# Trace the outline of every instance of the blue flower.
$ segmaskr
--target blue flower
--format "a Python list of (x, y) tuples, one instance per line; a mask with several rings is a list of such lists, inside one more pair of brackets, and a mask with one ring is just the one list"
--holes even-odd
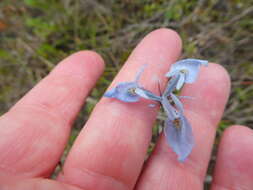
[[(193, 135), (192, 128), (186, 117), (184, 115), (184, 109), (183, 105), (180, 100), (180, 98), (187, 98), (191, 99), (191, 97), (185, 96), (178, 96), (173, 92), (182, 88), (185, 83), (192, 83), (196, 81), (201, 65), (207, 66), (208, 61), (204, 60), (194, 59), (186, 59), (178, 61), (171, 66), (171, 70), (165, 75), (170, 78), (165, 90), (161, 96), (158, 96), (140, 86), (138, 82), (143, 71), (145, 67), (142, 67), (136, 76), (134, 81), (130, 82), (123, 82), (119, 83), (116, 87), (108, 91), (104, 95), (105, 97), (114, 98), (118, 99), (125, 102), (137, 102), (141, 97), (146, 99), (153, 100), (161, 104), (167, 116), (165, 123), (164, 131), (168, 144), (177, 155), (180, 162), (184, 162), (191, 152), (194, 145), (194, 139)], [(149, 105), (153, 107), (154, 107), (154, 104)]]
[(180, 162), (184, 162), (191, 152), (194, 145), (194, 139), (191, 126), (190, 124), (184, 116), (178, 112), (178, 118), (172, 120), (168, 118), (165, 123), (165, 126), (164, 131), (166, 139), (169, 145), (177, 155)]
[(113, 98), (115, 98), (124, 102), (135, 102), (139, 101), (140, 97), (136, 92), (135, 92), (137, 88), (141, 88), (138, 83), (139, 80), (146, 66), (145, 64), (139, 71), (136, 76), (134, 81), (132, 82), (123, 82), (119, 83), (116, 87), (108, 91), (104, 94), (104, 97)]
[(192, 83), (196, 81), (199, 71), (201, 65), (207, 66), (209, 61), (197, 59), (184, 59), (182, 60), (175, 62), (177, 63), (172, 64), (171, 69), (166, 75), (168, 77), (179, 76), (179, 79), (176, 88), (178, 90), (182, 87), (184, 83)]

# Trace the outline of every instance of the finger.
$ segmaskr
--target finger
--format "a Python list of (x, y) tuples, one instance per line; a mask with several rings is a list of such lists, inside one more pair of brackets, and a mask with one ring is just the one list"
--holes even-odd
[(0, 171), (29, 177), (49, 175), (52, 170), (57, 164), (65, 146), (70, 131), (70, 127), (82, 104), (85, 98), (103, 70), (103, 61), (97, 54), (89, 51), (83, 51), (72, 55), (64, 60), (45, 78), (25, 96), (6, 114), (0, 118), (0, 153)]
[(201, 68), (200, 76), (194, 84), (185, 86), (182, 93), (184, 95), (195, 97), (193, 100), (184, 100), (185, 114), (192, 126), (195, 139), (195, 145), (192, 152), (185, 162), (181, 163), (177, 160), (177, 156), (175, 154), (167, 144), (165, 137), (162, 135), (157, 144), (154, 151), (149, 159), (137, 186), (138, 190), (156, 189), (158, 190), (169, 189), (192, 189), (197, 190), (202, 188), (203, 183), (209, 160), (217, 124), (221, 117), (228, 97), (230, 84), (229, 78), (225, 70), (220, 66), (216, 64), (208, 64), (210, 66)]
[(212, 190), (223, 190), (227, 189), (234, 190), (240, 189), (249, 190), (253, 189), (253, 161), (252, 157), (253, 153), (253, 130), (246, 127), (240, 126), (233, 126), (226, 129), (221, 140), (219, 147), (216, 165), (214, 174), (214, 178), (212, 186)]
[[(151, 136), (151, 128), (156, 116), (158, 109), (148, 107), (148, 103), (144, 101), (129, 104), (107, 98), (103, 98), (98, 104), (94, 110), (91, 117), (86, 124), (84, 129), (77, 139), (65, 163), (63, 173), (59, 180), (63, 181), (67, 183), (74, 184), (85, 189), (107, 190), (108, 189), (112, 190), (131, 189), (134, 185), (141, 169), (150, 140)], [(141, 77), (140, 84), (152, 91), (157, 91), (157, 77), (165, 79), (164, 75), (168, 70), (169, 65), (176, 60), (180, 52), (181, 46), (181, 42), (179, 36), (173, 31), (166, 29), (161, 29), (153, 32), (146, 36), (135, 49), (126, 63), (111, 85), (113, 87), (119, 82), (128, 81), (132, 81), (139, 68), (145, 64), (149, 64)]]
[(28, 179), (21, 179), (23, 180), (13, 178), (13, 176), (9, 176), (9, 178), (5, 178), (5, 181), (1, 180), (1, 174), (0, 176), (0, 189), (3, 190), (46, 190), (80, 190), (82, 189), (69, 185), (65, 184), (55, 181), (47, 179), (38, 178)]

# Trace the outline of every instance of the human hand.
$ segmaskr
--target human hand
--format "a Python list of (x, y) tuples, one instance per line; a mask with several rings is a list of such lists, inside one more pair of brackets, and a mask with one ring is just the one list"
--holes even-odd
[[(0, 190), (28, 190), (33, 189), (40, 190), (44, 189), (53, 190), (127, 190), (134, 189), (139, 190), (192, 189), (197, 190), (202, 189), (214, 139), (216, 127), (223, 113), (224, 107), (229, 95), (230, 81), (226, 71), (220, 66), (216, 64), (210, 64), (207, 68), (203, 67), (196, 83), (184, 87), (182, 94), (193, 96), (194, 100), (184, 100), (184, 104), (186, 115), (192, 125), (196, 144), (189, 158), (183, 163), (178, 162), (176, 156), (167, 145), (162, 134), (153, 153), (144, 165), (145, 156), (152, 134), (151, 128), (155, 120), (158, 109), (147, 107), (148, 103), (145, 99), (137, 103), (127, 104), (109, 99), (103, 98), (96, 106), (85, 126), (76, 140), (63, 166), (63, 170), (56, 180), (48, 179), (59, 161), (68, 139), (72, 124), (82, 104), (103, 70), (103, 60), (95, 53), (88, 51), (83, 51), (72, 55), (64, 60), (44, 79), (5, 114), (0, 118)], [(141, 79), (141, 83), (149, 90), (156, 91), (157, 85), (156, 76), (165, 80), (164, 74), (168, 71), (170, 64), (176, 61), (181, 51), (181, 40), (175, 32), (167, 29), (160, 29), (151, 33), (140, 42), (113, 82), (112, 86), (119, 82), (131, 80), (140, 66), (144, 64), (149, 65)], [(226, 130), (220, 143), (212, 189), (253, 189), (252, 175), (253, 134), (250, 129), (240, 126), (233, 126)], [(165, 81), (161, 81), (164, 87)]]

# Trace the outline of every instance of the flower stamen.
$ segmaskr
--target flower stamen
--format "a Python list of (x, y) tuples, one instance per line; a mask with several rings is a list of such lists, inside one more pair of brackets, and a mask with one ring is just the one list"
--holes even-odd
[(137, 89), (135, 88), (129, 88), (128, 91), (129, 94), (133, 95), (137, 95), (135, 91)]
[(186, 73), (190, 72), (186, 69), (181, 69), (180, 72), (184, 74), (188, 74)]
[(176, 129), (180, 130), (181, 128), (180, 122), (179, 118), (175, 118), (177, 119), (173, 120), (173, 123)]

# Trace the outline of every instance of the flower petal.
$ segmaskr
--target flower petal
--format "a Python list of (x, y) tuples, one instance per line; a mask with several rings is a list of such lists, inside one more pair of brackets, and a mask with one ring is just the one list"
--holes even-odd
[(162, 96), (167, 98), (167, 96), (169, 96), (176, 87), (179, 79), (180, 77), (180, 75), (178, 74), (176, 75), (175, 75), (169, 80), (165, 90), (164, 91)]
[(170, 71), (164, 75), (169, 78), (174, 76), (180, 73), (179, 72), (178, 70), (172, 70), (174, 71)]
[(155, 101), (159, 101), (159, 102), (161, 101), (161, 97), (156, 95), (149, 91), (139, 87), (135, 89), (135, 93), (141, 97), (145, 98), (146, 99), (154, 100)]
[(188, 59), (183, 59), (176, 62), (175, 65), (176, 63), (185, 64), (196, 64), (200, 66), (200, 65), (207, 66), (208, 66), (208, 61), (206, 60), (197, 59), (191, 58), (186, 58)]
[(116, 87), (109, 91), (104, 94), (105, 97), (114, 98), (118, 99), (124, 102), (138, 102), (140, 97), (136, 94), (134, 92), (137, 87), (138, 87), (137, 83), (133, 82), (121, 82), (123, 83), (119, 83)]
[(175, 108), (169, 103), (168, 99), (164, 97), (161, 102), (162, 106), (165, 111), (167, 115), (170, 120), (173, 120), (179, 117), (179, 114)]
[(196, 81), (199, 71), (200, 66), (202, 65), (206, 66), (208, 65), (208, 61), (204, 60), (196, 59), (184, 59), (172, 64), (171, 69), (166, 75), (168, 77), (169, 77), (175, 73), (182, 71), (185, 72), (185, 83), (192, 83)]
[(176, 107), (179, 111), (181, 113), (185, 112), (184, 111), (183, 105), (177, 96), (172, 93), (171, 92), (171, 97), (176, 106)]
[(110, 90), (106, 92), (105, 92), (103, 96), (105, 97), (112, 98), (115, 96), (116, 92), (116, 88), (114, 88)]
[(104, 97), (115, 98), (120, 100), (124, 102), (135, 102), (139, 101), (140, 97), (140, 96), (135, 93), (135, 90), (139, 87), (138, 82), (143, 72), (147, 65), (146, 64), (142, 66), (137, 73), (134, 81), (132, 82), (125, 82), (119, 83), (116, 87), (111, 90), (107, 91), (104, 95)]
[(180, 162), (184, 162), (191, 152), (194, 145), (194, 140), (192, 130), (190, 125), (186, 118), (182, 115), (181, 115), (179, 119), (180, 127), (175, 127), (173, 121), (168, 119), (166, 122), (166, 125), (164, 131), (167, 141), (169, 145), (178, 156), (178, 159)]
[(186, 76), (185, 73), (181, 73), (180, 71), (179, 76), (180, 76), (178, 81), (176, 87), (177, 90), (181, 89), (186, 80)]

